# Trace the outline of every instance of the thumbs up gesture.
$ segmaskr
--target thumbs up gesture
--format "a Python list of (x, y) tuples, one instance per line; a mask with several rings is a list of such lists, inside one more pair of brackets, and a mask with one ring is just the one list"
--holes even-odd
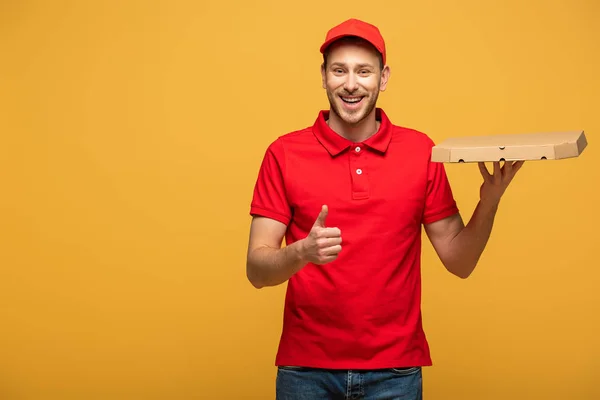
[(341, 245), (342, 241), (340, 228), (331, 227), (329, 229), (326, 225), (326, 220), (328, 213), (328, 207), (323, 205), (321, 211), (316, 220), (311, 230), (307, 236), (303, 241), (303, 257), (306, 261), (321, 265), (335, 260), (342, 249)]

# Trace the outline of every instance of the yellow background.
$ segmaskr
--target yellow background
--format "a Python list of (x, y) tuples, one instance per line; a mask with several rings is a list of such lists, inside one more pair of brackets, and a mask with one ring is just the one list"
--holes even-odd
[[(585, 129), (590, 145), (579, 159), (525, 164), (503, 199), (490, 243), (474, 275), (464, 282), (447, 274), (426, 241), (423, 257), (425, 326), (436, 365), (424, 371), (426, 399), (598, 399), (600, 371), (598, 225), (600, 158), (598, 147), (600, 92), (600, 3), (592, 0), (519, 1), (349, 1), (345, 2), (215, 1), (127, 1), (0, 1), (0, 183), (0, 399), (273, 399), (275, 370), (273, 363), (280, 331), (284, 286), (257, 291), (245, 279), (245, 256), (249, 223), (248, 208), (257, 171), (266, 146), (279, 135), (312, 124), (318, 110), (328, 106), (320, 83), (318, 47), (329, 27), (353, 16), (378, 24), (387, 41), (392, 77), (380, 103), (396, 124), (421, 129), (438, 142), (450, 136)], [(476, 204), (481, 178), (475, 164), (446, 167), (465, 221)]]

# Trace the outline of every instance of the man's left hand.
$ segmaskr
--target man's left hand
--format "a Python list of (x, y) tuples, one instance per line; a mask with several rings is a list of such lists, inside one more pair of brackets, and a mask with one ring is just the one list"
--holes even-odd
[(484, 162), (479, 162), (478, 165), (484, 181), (480, 189), (480, 198), (481, 202), (489, 205), (495, 207), (498, 205), (504, 193), (512, 180), (524, 163), (524, 161), (506, 161), (502, 167), (500, 167), (500, 162), (493, 162), (493, 174), (490, 174)]

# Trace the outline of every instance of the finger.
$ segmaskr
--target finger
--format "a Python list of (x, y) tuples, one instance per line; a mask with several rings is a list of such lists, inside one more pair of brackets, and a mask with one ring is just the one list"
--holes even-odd
[(504, 177), (508, 177), (510, 178), (512, 173), (513, 163), (512, 161), (505, 161), (503, 166), (502, 169), (502, 175), (504, 179)]
[(336, 255), (334, 255), (323, 257), (317, 262), (316, 263), (316, 264), (321, 265), (327, 264), (332, 262), (336, 260), (338, 257), (337, 253)]
[(317, 245), (322, 248), (333, 247), (331, 246), (341, 245), (343, 239), (339, 236), (335, 237), (330, 237), (322, 238), (317, 240)]
[(339, 228), (333, 227), (329, 227), (331, 228), (325, 228), (321, 229), (318, 233), (318, 237), (323, 238), (337, 238), (341, 237), (341, 231)]
[(321, 210), (314, 225), (317, 226), (321, 227), (325, 227), (326, 219), (326, 218), (328, 214), (328, 209), (327, 205), (323, 205)]
[(524, 164), (524, 162), (526, 161), (523, 160), (515, 162), (515, 164), (513, 168), (513, 176), (519, 171)]
[(511, 164), (511, 168), (508, 170), (507, 171), (507, 175), (506, 177), (509, 182), (510, 182), (521, 167), (523, 165), (523, 161), (522, 160), (520, 161), (515, 161)]
[(498, 181), (501, 177), (500, 164), (501, 163), (497, 161), (493, 163), (493, 168), (494, 172), (493, 174), (494, 180)]
[(491, 176), (484, 162), (479, 162), (478, 164), (481, 174), (485, 181), (491, 178)]
[(329, 257), (338, 255), (341, 251), (342, 249), (341, 245), (337, 245), (335, 246), (331, 246), (320, 250), (319, 253), (320, 256)]

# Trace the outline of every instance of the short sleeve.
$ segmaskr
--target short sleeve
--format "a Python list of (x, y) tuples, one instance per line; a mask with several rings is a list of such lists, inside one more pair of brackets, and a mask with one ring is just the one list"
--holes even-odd
[(429, 224), (450, 216), (459, 212), (446, 172), (444, 164), (437, 162), (432, 162), (430, 156), (428, 162), (426, 200), (423, 216), (423, 224)]
[(260, 216), (274, 219), (287, 225), (291, 218), (291, 211), (287, 197), (285, 187), (285, 156), (283, 146), (278, 139), (268, 147), (263, 158), (255, 185), (250, 210), (250, 215), (255, 216)]

